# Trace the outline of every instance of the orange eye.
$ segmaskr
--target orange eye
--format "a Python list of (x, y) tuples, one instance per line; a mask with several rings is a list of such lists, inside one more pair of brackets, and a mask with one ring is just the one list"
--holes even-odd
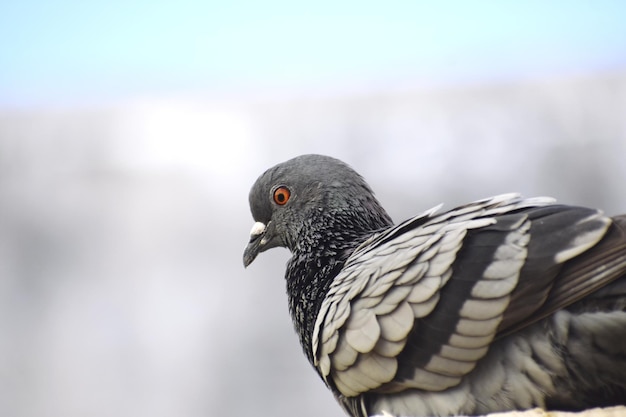
[(274, 191), (273, 198), (275, 203), (279, 205), (283, 205), (287, 203), (290, 197), (290, 192), (288, 188), (284, 186), (280, 186)]

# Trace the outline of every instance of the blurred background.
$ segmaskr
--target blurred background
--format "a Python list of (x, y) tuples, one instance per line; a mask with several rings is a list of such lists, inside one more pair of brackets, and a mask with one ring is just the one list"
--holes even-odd
[(248, 189), (262, 170), (300, 153), (324, 153), (343, 159), (364, 175), (397, 222), (444, 201), (446, 207), (503, 192), (555, 196), (559, 201), (601, 208), (610, 215), (626, 212), (626, 3), (619, 1), (466, 1), (317, 2), (309, 4), (280, 1), (123, 1), (93, 2), (25, 0), (0, 4), (0, 415), (18, 417), (53, 416), (339, 416), (343, 414), (303, 356), (288, 315), (283, 274), (288, 252), (280, 248), (263, 254), (245, 271), (241, 257), (252, 223), (247, 200)]

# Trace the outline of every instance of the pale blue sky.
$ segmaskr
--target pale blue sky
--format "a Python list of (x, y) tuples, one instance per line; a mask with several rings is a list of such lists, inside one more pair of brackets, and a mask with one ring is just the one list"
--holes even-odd
[(0, 102), (1, 106), (94, 102), (141, 96), (200, 94), (204, 96), (253, 93), (377, 88), (386, 86), (439, 84), (575, 74), (626, 68), (626, 1), (385, 1), (330, 1), (302, 2), (269, 0), (265, 1), (148, 1), (110, 0), (106, 2), (21, 0), (3, 2), (0, 6)]

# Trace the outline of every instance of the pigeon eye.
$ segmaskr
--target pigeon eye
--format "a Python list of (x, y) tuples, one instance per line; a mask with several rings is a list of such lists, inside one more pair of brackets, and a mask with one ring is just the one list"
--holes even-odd
[(279, 205), (283, 205), (287, 203), (290, 197), (290, 192), (288, 188), (284, 186), (280, 186), (274, 191), (273, 195), (273, 199), (275, 203)]

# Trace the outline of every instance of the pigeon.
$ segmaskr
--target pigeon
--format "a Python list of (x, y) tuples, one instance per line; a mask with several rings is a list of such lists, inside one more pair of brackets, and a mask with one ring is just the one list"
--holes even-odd
[(285, 273), (289, 311), (304, 354), (349, 416), (435, 416), (474, 415), (539, 407), (548, 410), (576, 411), (594, 407), (626, 404), (626, 215), (610, 217), (595, 209), (558, 204), (548, 197), (524, 198), (517, 194), (505, 194), (477, 201), (443, 212), (438, 206), (395, 225), (363, 178), (343, 161), (323, 155), (301, 155), (270, 168), (257, 179), (248, 196), (254, 223), (242, 260), (247, 268), (259, 253), (275, 247), (287, 247), (291, 253)]

